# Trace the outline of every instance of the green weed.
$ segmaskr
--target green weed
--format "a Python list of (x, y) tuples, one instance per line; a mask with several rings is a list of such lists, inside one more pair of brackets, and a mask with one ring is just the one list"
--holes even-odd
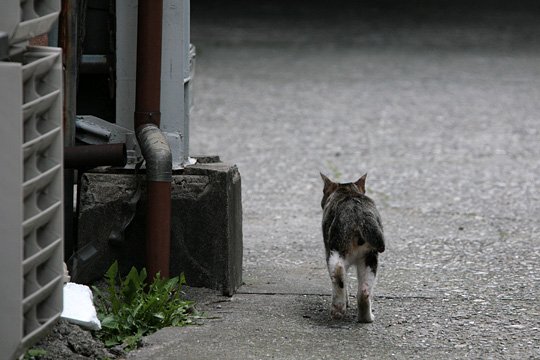
[(164, 327), (171, 326), (184, 326), (192, 323), (193, 302), (181, 299), (181, 288), (186, 283), (183, 275), (169, 279), (162, 279), (158, 273), (150, 285), (146, 284), (147, 273), (144, 268), (139, 272), (133, 267), (124, 280), (118, 275), (118, 263), (114, 262), (105, 275), (107, 283), (107, 288), (104, 292), (93, 286), (96, 297), (96, 306), (99, 320), (101, 321), (102, 329), (94, 334), (109, 347), (121, 344), (128, 350), (136, 348), (143, 336), (150, 334)]
[(47, 351), (37, 348), (32, 348), (28, 350), (27, 351), (22, 359), (27, 360), (39, 359), (39, 358), (47, 355)]

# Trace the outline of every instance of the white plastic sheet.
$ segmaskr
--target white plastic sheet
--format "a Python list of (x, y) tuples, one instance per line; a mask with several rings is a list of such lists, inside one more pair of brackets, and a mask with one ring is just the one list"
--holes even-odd
[(101, 324), (97, 316), (96, 310), (93, 304), (93, 296), (92, 292), (88, 286), (69, 282), (65, 284), (63, 294), (63, 311), (60, 317), (72, 323), (79, 325), (90, 330), (101, 330)]

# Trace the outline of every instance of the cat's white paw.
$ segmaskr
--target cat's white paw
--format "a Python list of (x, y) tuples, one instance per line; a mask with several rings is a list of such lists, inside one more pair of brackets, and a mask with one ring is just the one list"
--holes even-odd
[(374, 321), (374, 316), (371, 310), (371, 302), (369, 298), (369, 292), (367, 292), (361, 291), (363, 292), (359, 294), (358, 309), (358, 322), (365, 323), (370, 323)]
[(358, 322), (363, 323), (371, 323), (373, 322), (375, 318), (373, 314), (371, 312), (367, 312), (369, 313), (358, 314)]
[(333, 304), (331, 308), (330, 313), (332, 319), (337, 320), (344, 318), (346, 313), (346, 304)]

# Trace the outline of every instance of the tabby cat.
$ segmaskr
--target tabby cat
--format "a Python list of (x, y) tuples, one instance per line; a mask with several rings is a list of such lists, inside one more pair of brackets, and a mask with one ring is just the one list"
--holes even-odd
[(331, 309), (330, 313), (332, 318), (339, 319), (344, 318), (348, 304), (347, 282), (346, 275), (349, 267), (354, 264), (357, 270), (358, 286), (357, 300), (358, 304), (358, 322), (372, 322), (374, 318), (371, 307), (378, 262), (378, 254), (385, 251), (385, 242), (380, 215), (372, 199), (365, 195), (365, 185), (367, 174), (363, 175), (360, 179), (353, 183), (336, 183), (321, 173), (324, 182), (323, 195), (321, 203), (323, 210), (322, 228), (326, 254), (327, 265), (333, 288)]

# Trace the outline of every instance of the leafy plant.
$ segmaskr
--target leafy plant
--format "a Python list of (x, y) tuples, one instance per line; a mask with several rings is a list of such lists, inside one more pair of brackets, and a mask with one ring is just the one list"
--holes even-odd
[(186, 283), (183, 275), (169, 279), (162, 279), (158, 273), (150, 285), (146, 284), (147, 273), (144, 268), (139, 272), (133, 267), (124, 280), (118, 275), (118, 263), (114, 262), (105, 275), (107, 286), (106, 292), (93, 286), (96, 297), (96, 305), (98, 316), (102, 326), (102, 330), (95, 333), (108, 347), (121, 344), (128, 350), (136, 348), (142, 337), (167, 326), (184, 326), (192, 323), (192, 302), (181, 298), (181, 288)]
[(27, 360), (37, 359), (43, 356), (47, 355), (47, 351), (37, 348), (32, 348), (28, 350), (27, 351), (22, 359)]

